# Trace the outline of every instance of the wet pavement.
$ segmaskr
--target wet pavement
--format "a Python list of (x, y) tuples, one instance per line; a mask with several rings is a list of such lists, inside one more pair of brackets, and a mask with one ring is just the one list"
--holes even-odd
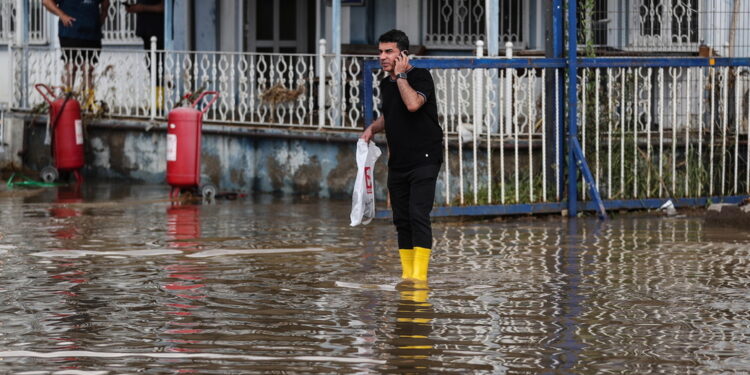
[(350, 202), (263, 196), (205, 205), (173, 205), (165, 200), (169, 187), (87, 183), (80, 191), (68, 188), (42, 190), (35, 194), (0, 194), (0, 373), (34, 374), (196, 373), (201, 374), (280, 373), (556, 373), (560, 374), (637, 373), (717, 373), (750, 371), (750, 231), (712, 226), (699, 215), (664, 219), (650, 214), (622, 215), (603, 223), (593, 219), (566, 220), (558, 218), (437, 222), (429, 291), (396, 291), (400, 270), (393, 226), (382, 220), (360, 229), (348, 227)]

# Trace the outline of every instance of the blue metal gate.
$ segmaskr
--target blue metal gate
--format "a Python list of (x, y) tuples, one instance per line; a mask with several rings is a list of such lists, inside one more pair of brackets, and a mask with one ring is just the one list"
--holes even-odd
[[(440, 182), (445, 202), (433, 210), (434, 216), (520, 214), (562, 212), (574, 217), (580, 211), (595, 211), (604, 219), (607, 210), (658, 208), (670, 199), (676, 207), (703, 206), (710, 202), (738, 202), (750, 195), (750, 58), (581, 58), (577, 57), (576, 2), (568, 2), (568, 54), (563, 58), (562, 0), (553, 0), (554, 53), (552, 58), (507, 58), (429, 59), (413, 60), (414, 66), (430, 69), (444, 96), (437, 99), (446, 136), (446, 166)], [(365, 124), (370, 124), (379, 112), (373, 101), (379, 99), (372, 72), (379, 69), (378, 61), (365, 61), (363, 97)], [(471, 89), (455, 87), (457, 75), (471, 81)], [(471, 172), (474, 178), (464, 178), (464, 169)]]

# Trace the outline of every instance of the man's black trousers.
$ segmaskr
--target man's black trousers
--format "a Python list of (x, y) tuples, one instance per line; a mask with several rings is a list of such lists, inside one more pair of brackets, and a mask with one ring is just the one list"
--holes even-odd
[(388, 187), (390, 195), (394, 223), (397, 230), (398, 244), (400, 249), (410, 249), (417, 247), (432, 249), (432, 236), (430, 215), (433, 205), (437, 178), (440, 168), (440, 164), (430, 164), (416, 167), (410, 170), (397, 170), (389, 169), (388, 176)]

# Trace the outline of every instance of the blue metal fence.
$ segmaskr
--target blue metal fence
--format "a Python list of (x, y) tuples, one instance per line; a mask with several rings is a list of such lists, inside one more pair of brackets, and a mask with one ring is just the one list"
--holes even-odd
[[(657, 209), (670, 198), (676, 207), (701, 206), (711, 202), (736, 203), (747, 197), (750, 192), (750, 183), (747, 184), (745, 194), (739, 194), (737, 183), (740, 146), (746, 148), (748, 156), (745, 162), (749, 171), (747, 177), (750, 181), (750, 124), (747, 125), (748, 143), (740, 140), (741, 102), (746, 94), (750, 104), (750, 85), (747, 92), (740, 93), (739, 82), (730, 82), (730, 73), (725, 71), (721, 89), (717, 83), (709, 89), (715, 91), (724, 90), (724, 102), (711, 100), (712, 109), (722, 103), (724, 119), (722, 157), (726, 156), (727, 129), (728, 98), (727, 92), (730, 85), (736, 88), (737, 95), (732, 101), (736, 111), (734, 135), (734, 151), (735, 187), (731, 194), (690, 197), (678, 197), (672, 193), (657, 197), (645, 196), (640, 199), (611, 199), (601, 200), (594, 173), (589, 168), (578, 127), (581, 113), (578, 107), (583, 82), (579, 84), (579, 73), (587, 69), (661, 69), (662, 77), (665, 69), (700, 68), (712, 69), (714, 75), (717, 68), (743, 69), (750, 76), (750, 58), (581, 58), (577, 57), (576, 2), (568, 2), (568, 35), (574, 36), (568, 40), (568, 55), (563, 59), (562, 0), (553, 0), (553, 56), (546, 58), (518, 58), (508, 59), (486, 58), (456, 59), (427, 59), (413, 60), (412, 64), (417, 67), (442, 70), (449, 69), (491, 70), (510, 69), (546, 69), (558, 71), (556, 88), (558, 92), (554, 97), (554, 105), (560, 118), (567, 114), (567, 122), (557, 122), (555, 132), (560, 147), (548, 144), (544, 146), (548, 152), (559, 153), (559, 160), (564, 160), (566, 176), (557, 180), (560, 185), (567, 187), (564, 195), (558, 197), (557, 201), (497, 204), (462, 205), (450, 204), (435, 209), (433, 215), (438, 216), (549, 213), (567, 211), (568, 215), (575, 216), (578, 211), (597, 211), (602, 218), (606, 217), (606, 210), (629, 209)], [(373, 96), (374, 88), (372, 71), (379, 69), (379, 61), (367, 61), (364, 66), (364, 82), (363, 99), (365, 124), (371, 124), (374, 118)], [(626, 103), (619, 102), (619, 115), (624, 118), (626, 110), (630, 110), (633, 118), (637, 118), (637, 103), (626, 109)], [(638, 131), (634, 127), (632, 136), (635, 158), (639, 158)], [(672, 147), (676, 150), (678, 128), (667, 129), (671, 137)], [(591, 200), (579, 199), (580, 186), (588, 187)], [(621, 87), (623, 98), (626, 91), (639, 100), (636, 88)], [(690, 140), (685, 140), (684, 158), (688, 160), (691, 145)], [(662, 112), (666, 106), (663, 97), (665, 83), (661, 81), (662, 101), (659, 105)], [(555, 171), (561, 177), (564, 169), (560, 164)], [(750, 117), (750, 105), (744, 104), (748, 117)], [(598, 95), (594, 111), (600, 111)], [(567, 95), (559, 94), (567, 84)], [(647, 124), (644, 132), (650, 132), (652, 124)], [(658, 126), (663, 134), (663, 118)], [(489, 129), (487, 147), (491, 149)], [(679, 153), (675, 152), (670, 157), (676, 159)], [(387, 216), (389, 212), (383, 211), (379, 216)], [(685, 86), (690, 88), (690, 75)], [(579, 169), (582, 173), (583, 181), (579, 180)], [(713, 131), (711, 143), (713, 157)], [(624, 139), (621, 151), (624, 155)], [(738, 81), (741, 71), (735, 76)], [(705, 100), (702, 95), (696, 100)], [(676, 108), (676, 97), (672, 106)], [(728, 167), (722, 165), (722, 172)], [(688, 121), (687, 135), (690, 130)], [(714, 126), (713, 119), (709, 126)], [(624, 73), (621, 80), (625, 82)]]

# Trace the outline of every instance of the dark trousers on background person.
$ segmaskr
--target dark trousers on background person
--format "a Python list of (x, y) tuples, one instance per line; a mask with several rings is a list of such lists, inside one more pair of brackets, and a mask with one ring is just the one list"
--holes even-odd
[(432, 250), (432, 235), (430, 217), (435, 195), (436, 182), (441, 164), (428, 164), (404, 171), (389, 169), (388, 176), (388, 187), (390, 195), (393, 217), (393, 222), (397, 230), (399, 249), (411, 249), (418, 247)]

